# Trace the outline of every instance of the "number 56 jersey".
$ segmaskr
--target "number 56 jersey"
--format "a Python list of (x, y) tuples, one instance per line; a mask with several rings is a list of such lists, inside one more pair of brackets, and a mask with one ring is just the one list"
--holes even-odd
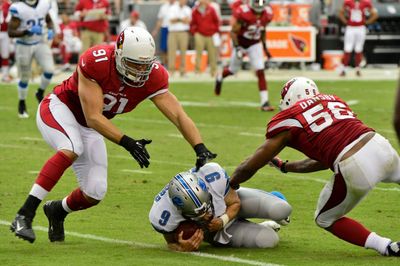
[(361, 122), (345, 102), (335, 95), (331, 95), (319, 94), (314, 97), (299, 101), (291, 107), (275, 115), (267, 125), (267, 130), (266, 137), (271, 138), (284, 131), (290, 131), (291, 138), (287, 146), (291, 147), (303, 153), (312, 159), (316, 160), (333, 169), (333, 163), (341, 151), (349, 144), (363, 134), (374, 130), (368, 127)]

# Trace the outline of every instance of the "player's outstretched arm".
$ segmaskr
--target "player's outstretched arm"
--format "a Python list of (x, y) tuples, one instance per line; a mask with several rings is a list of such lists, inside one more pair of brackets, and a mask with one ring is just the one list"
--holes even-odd
[(274, 157), (270, 162), (271, 166), (273, 166), (280, 170), (281, 172), (285, 173), (289, 172), (302, 173), (317, 172), (315, 171), (325, 170), (329, 168), (329, 167), (322, 164), (321, 162), (308, 158), (302, 160), (294, 161), (283, 161), (279, 158), (278, 157)]
[(208, 150), (203, 143), (200, 133), (196, 126), (190, 117), (186, 113), (177, 99), (171, 92), (167, 92), (156, 96), (151, 99), (160, 111), (176, 126), (188, 143), (192, 146), (196, 153), (197, 160), (196, 161), (196, 169), (202, 166), (210, 160), (215, 158), (217, 155)]
[(78, 68), (79, 81), (78, 90), (79, 96), (83, 112), (88, 126), (92, 128), (111, 141), (124, 147), (128, 151), (129, 151), (133, 158), (137, 161), (141, 168), (149, 166), (149, 159), (150, 157), (144, 145), (150, 144), (152, 140), (141, 139), (143, 140), (135, 140), (125, 135), (108, 119), (103, 114), (103, 93), (101, 87), (95, 82), (85, 77), (82, 73), (79, 66)]
[(281, 151), (285, 146), (290, 137), (290, 133), (288, 131), (284, 131), (266, 140), (261, 146), (257, 148), (253, 155), (252, 155), (240, 164), (235, 170), (231, 176), (230, 185), (232, 188), (237, 189), (240, 183), (242, 183), (251, 178), (259, 169), (263, 167)]

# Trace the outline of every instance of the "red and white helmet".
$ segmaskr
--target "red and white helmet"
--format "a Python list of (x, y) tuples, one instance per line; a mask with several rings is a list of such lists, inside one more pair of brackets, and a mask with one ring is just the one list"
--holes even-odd
[(319, 92), (318, 88), (314, 81), (308, 78), (302, 77), (296, 77), (291, 79), (287, 82), (282, 89), (281, 94), (281, 99), (279, 107), (282, 111), (287, 109), (292, 106), (298, 101), (304, 99), (311, 98), (320, 93)]
[(254, 10), (257, 13), (261, 13), (265, 8), (267, 4), (267, 1), (265, 0), (249, 0), (249, 4), (250, 8)]
[(116, 41), (115, 54), (117, 72), (123, 77), (123, 82), (132, 87), (142, 87), (146, 81), (147, 81), (152, 70), (153, 64), (155, 60), (155, 43), (153, 38), (149, 32), (142, 28), (138, 27), (126, 27), (119, 35)]

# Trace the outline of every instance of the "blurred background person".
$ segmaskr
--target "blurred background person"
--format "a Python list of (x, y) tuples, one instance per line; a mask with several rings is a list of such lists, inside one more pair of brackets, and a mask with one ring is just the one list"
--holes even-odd
[[(340, 10), (338, 15), (343, 24), (346, 25), (344, 36), (344, 55), (342, 61), (341, 71), (340, 76), (346, 76), (346, 68), (348, 67), (351, 57), (352, 52), (355, 51), (354, 59), (354, 63), (356, 70), (356, 75), (361, 76), (360, 68), (360, 64), (363, 58), (363, 51), (365, 40), (367, 33), (366, 25), (372, 24), (377, 20), (378, 16), (377, 10), (373, 6), (372, 2), (369, 0), (345, 0), (341, 9)], [(367, 18), (367, 14), (369, 14), (368, 20)]]
[(1, 8), (0, 13), (1, 11), (0, 18), (0, 41), (1, 63), (1, 70), (2, 76), (1, 81), (7, 83), (12, 81), (12, 77), (9, 74), (9, 67), (10, 61), (9, 63), (10, 51), (10, 39), (7, 32), (8, 30), (8, 21), (7, 21), (9, 10), (11, 3), (11, 1), (7, 0), (0, 0)]
[(168, 43), (168, 70), (171, 76), (175, 73), (175, 60), (178, 49), (180, 53), (180, 75), (184, 77), (186, 70), (186, 52), (188, 48), (189, 40), (189, 26), (191, 19), (192, 10), (186, 5), (187, 0), (178, 0), (178, 3), (174, 4), (169, 11)]
[(120, 23), (119, 28), (120, 26), (120, 31), (124, 30), (127, 27), (133, 26), (138, 27), (140, 27), (146, 30), (147, 30), (147, 28), (144, 22), (141, 20), (140, 19), (139, 13), (137, 11), (133, 10), (130, 14), (130, 16), (129, 18), (122, 21)]
[(176, 0), (168, 0), (167, 2), (162, 5), (161, 6), (157, 16), (157, 20), (156, 25), (151, 33), (154, 39), (160, 31), (160, 38), (159, 55), (161, 63), (165, 66), (169, 65), (168, 64), (167, 47), (169, 20), (169, 9), (174, 5), (175, 1)]
[[(12, 38), (16, 38), (15, 58), (18, 70), (19, 80), (17, 85), (19, 102), (18, 103), (18, 114), (19, 118), (29, 118), (25, 101), (28, 94), (28, 88), (29, 80), (32, 74), (32, 67), (33, 59), (38, 63), (43, 71), (39, 87), (35, 95), (40, 104), (44, 96), (44, 91), (50, 83), (54, 72), (54, 62), (52, 52), (48, 43), (54, 36), (54, 29), (53, 22), (49, 14), (51, 6), (50, 1), (40, 0), (26, 0), (26, 2), (14, 2), (10, 7), (11, 19), (8, 25), (8, 35)], [(35, 21), (42, 22), (36, 24)]]
[(190, 31), (194, 36), (194, 44), (196, 52), (195, 69), (195, 73), (200, 73), (201, 59), (203, 50), (206, 49), (208, 56), (208, 61), (211, 75), (214, 77), (216, 73), (217, 67), (217, 50), (214, 44), (213, 39), (214, 34), (218, 34), (219, 30), (220, 20), (216, 10), (211, 4), (210, 0), (199, 0), (192, 10), (192, 19), (190, 23)]
[(65, 71), (69, 71), (71, 66), (70, 66), (72, 55), (81, 53), (82, 46), (82, 42), (79, 37), (78, 23), (70, 18), (70, 16), (66, 13), (62, 13), (61, 18), (62, 22), (60, 26), (60, 34), (57, 36), (60, 40), (60, 47), (63, 65), (62, 69)]
[(103, 43), (105, 38), (108, 36), (109, 29), (108, 18), (111, 12), (110, 7), (108, 0), (80, 0), (75, 7), (75, 16), (80, 17), (80, 34), (82, 42), (82, 51), (86, 51), (90, 47), (99, 44)]

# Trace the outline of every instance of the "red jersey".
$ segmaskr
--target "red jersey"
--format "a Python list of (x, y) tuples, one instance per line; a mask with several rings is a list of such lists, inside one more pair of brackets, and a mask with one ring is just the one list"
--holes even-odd
[(230, 5), (230, 7), (232, 11), (232, 13), (236, 11), (234, 10), (238, 8), (245, 3), (244, 2), (243, 0), (242, 0), (237, 0), (233, 1)]
[[(106, 10), (106, 14), (110, 15), (110, 9), (109, 2), (106, 0), (100, 0), (96, 1), (92, 0), (79, 0), (79, 1), (75, 8), (76, 11), (82, 11), (84, 10), (88, 11), (96, 9), (104, 9)], [(80, 22), (80, 26), (94, 32), (104, 32), (108, 31), (108, 25), (109, 27), (108, 21), (107, 19), (99, 20), (87, 20), (86, 22), (84, 18), (83, 21)]]
[(312, 159), (316, 160), (333, 169), (333, 163), (341, 151), (349, 144), (365, 133), (374, 130), (368, 127), (361, 122), (345, 102), (335, 95), (329, 95), (319, 94), (312, 98), (301, 100), (291, 107), (285, 110), (280, 112), (272, 118), (267, 127), (267, 138), (270, 138), (284, 131), (290, 131), (291, 135), (291, 141), (286, 145), (303, 153)]
[(233, 15), (236, 19), (241, 25), (240, 33), (239, 31), (238, 36), (238, 44), (243, 47), (246, 48), (259, 42), (261, 38), (261, 33), (266, 27), (268, 23), (272, 20), (273, 16), (272, 10), (270, 6), (268, 6), (261, 12), (263, 13), (258, 14), (251, 9), (249, 5), (242, 5), (237, 8), (233, 10)]
[(3, 32), (7, 32), (8, 28), (8, 23), (7, 19), (9, 11), (9, 8), (11, 4), (11, 2), (7, 0), (3, 0), (2, 2), (1, 9), (0, 26), (0, 31)]
[(204, 11), (205, 12), (200, 12), (200, 10), (199, 5), (195, 6), (192, 11), (192, 18), (190, 24), (190, 32), (193, 34), (197, 33), (197, 32), (204, 36), (211, 36), (219, 31), (220, 20), (215, 9), (209, 4)]
[[(122, 80), (116, 69), (115, 56), (115, 47), (112, 45), (98, 45), (88, 49), (79, 59), (79, 66), (83, 75), (87, 78), (96, 81), (102, 89), (104, 97), (103, 115), (109, 119), (113, 118), (116, 115), (132, 111), (140, 102), (155, 95), (164, 93), (168, 91), (168, 73), (164, 67), (159, 63), (155, 63), (149, 77), (144, 86), (137, 88), (131, 87), (125, 84)], [(54, 88), (53, 93), (57, 95), (60, 100), (67, 105), (74, 115), (78, 122), (82, 125), (87, 127), (78, 93), (78, 74), (76, 70), (70, 78)]]
[(344, 7), (345, 12), (345, 16), (347, 19), (347, 25), (352, 26), (360, 26), (365, 25), (366, 17), (369, 11), (373, 8), (372, 4), (370, 0), (361, 0), (357, 1), (353, 0), (345, 0), (343, 5)]

